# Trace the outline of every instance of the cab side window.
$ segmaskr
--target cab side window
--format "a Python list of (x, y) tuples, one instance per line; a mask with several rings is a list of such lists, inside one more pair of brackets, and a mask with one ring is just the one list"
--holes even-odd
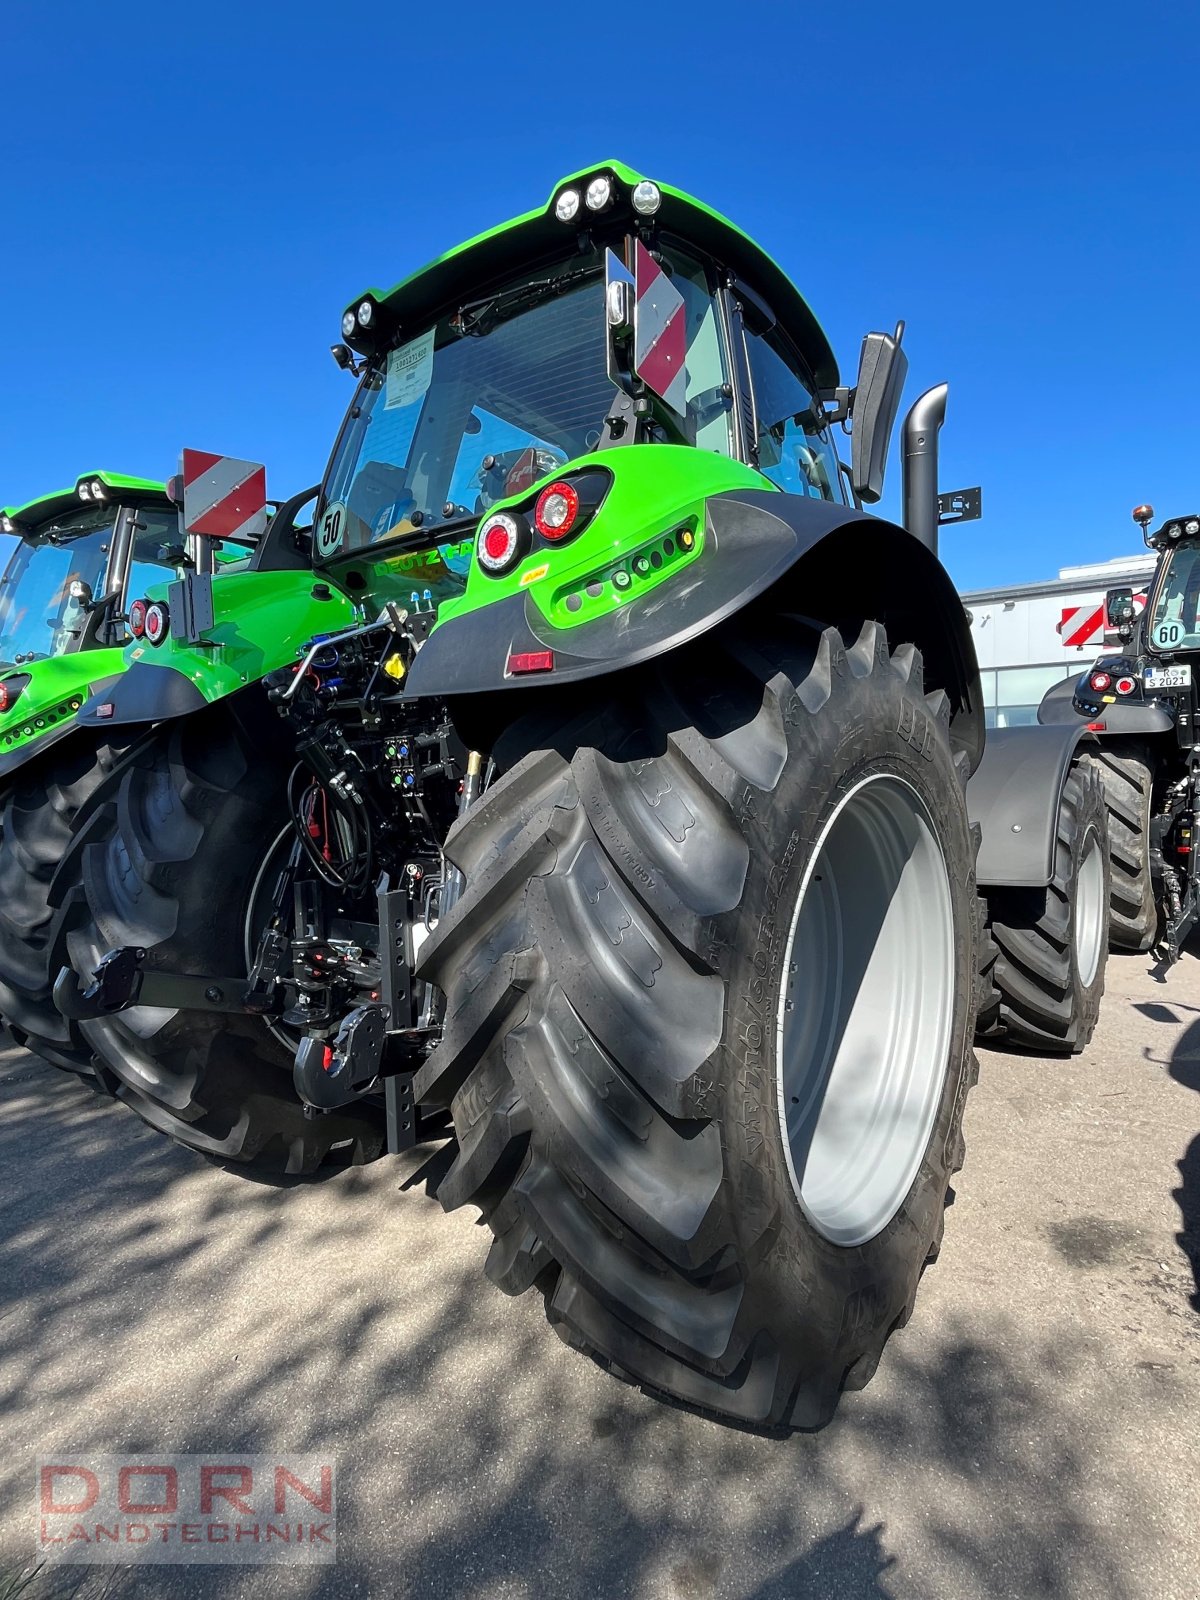
[(670, 271), (672, 284), (683, 298), (687, 340), (685, 393), (688, 422), (698, 448), (729, 456), (733, 449), (731, 429), (731, 400), (716, 307), (705, 270), (700, 264), (676, 249), (664, 251), (665, 263)]
[(177, 512), (154, 508), (141, 508), (137, 513), (138, 526), (134, 537), (126, 592), (130, 600), (143, 594), (148, 587), (165, 583), (177, 576), (177, 564), (171, 556), (180, 543), (179, 519)]
[(806, 380), (767, 338), (747, 333), (746, 345), (753, 387), (759, 470), (783, 491), (842, 503), (845, 497), (836, 452), (827, 427), (820, 425), (820, 406)]

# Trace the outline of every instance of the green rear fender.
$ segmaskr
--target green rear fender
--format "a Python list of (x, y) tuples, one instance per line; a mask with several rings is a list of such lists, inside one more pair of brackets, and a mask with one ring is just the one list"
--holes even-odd
[(176, 634), (179, 619), (172, 617), (168, 636), (157, 646), (143, 640), (127, 647), (121, 656), (122, 675), (115, 681), (99, 687), (78, 712), (79, 723), (101, 727), (161, 720), (186, 714), (231, 696), (296, 658), (297, 652), (313, 635), (343, 628), (356, 621), (352, 603), (337, 591), (330, 591), (330, 599), (316, 600), (311, 572), (242, 572), (214, 575), (211, 584), (213, 622), (203, 630), (201, 643), (191, 643)]
[(19, 690), (9, 710), (0, 714), (0, 780), (8, 776), (46, 748), (69, 735), (77, 725), (79, 712), (91, 694), (92, 686), (122, 672), (125, 653), (119, 648), (100, 648), (36, 661), (2, 673), (0, 680)]
[[(976, 765), (984, 743), (978, 672), (965, 614), (946, 572), (928, 549), (898, 526), (841, 503), (783, 493), (745, 465), (683, 446), (649, 445), (605, 451), (566, 465), (555, 477), (568, 477), (584, 468), (603, 468), (613, 476), (604, 500), (583, 533), (563, 546), (551, 546), (534, 536), (530, 553), (509, 573), (493, 579), (473, 560), (465, 595), (441, 607), (438, 622), (409, 672), (408, 696), (455, 697), (579, 681), (635, 665), (681, 647), (777, 587), (781, 602), (812, 619), (850, 628), (865, 617), (885, 622), (893, 645), (910, 641), (923, 651), (929, 683), (945, 689), (951, 701), (955, 741)], [(529, 508), (543, 484), (498, 508)]]

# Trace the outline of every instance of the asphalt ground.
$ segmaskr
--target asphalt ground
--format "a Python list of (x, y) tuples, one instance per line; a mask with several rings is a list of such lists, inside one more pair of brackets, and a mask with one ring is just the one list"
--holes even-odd
[(302, 1454), (336, 1461), (338, 1506), (336, 1565), (43, 1569), (30, 1593), (71, 1593), (82, 1572), (94, 1596), (676, 1597), (680, 1600), (914, 1600), (1049, 1596), (1191, 1600), (1200, 1592), (1200, 1317), (1200, 964), (1190, 955), (1163, 985), (1140, 957), (1113, 958), (1101, 1026), (1089, 1051), (1069, 1063), (985, 1052), (966, 1118), (968, 1146), (939, 1261), (926, 1275), (913, 1320), (890, 1344), (877, 1376), (821, 1434), (768, 1439), (654, 1401), (610, 1378), (555, 1338), (534, 1295), (508, 1300), (481, 1276), (488, 1235), (468, 1214), (444, 1215), (432, 1194), (446, 1162), (435, 1146), (307, 1184), (265, 1186), (178, 1149), (73, 1079), (15, 1050), (0, 1057), (0, 1585), (35, 1562), (37, 1462), (65, 1455)]

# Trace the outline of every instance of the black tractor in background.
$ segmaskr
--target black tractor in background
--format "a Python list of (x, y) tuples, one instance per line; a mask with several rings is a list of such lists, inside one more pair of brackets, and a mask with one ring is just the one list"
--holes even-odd
[(1113, 948), (1134, 951), (1153, 950), (1167, 968), (1175, 962), (1200, 912), (1200, 888), (1193, 849), (1200, 769), (1196, 740), (1196, 668), (1200, 661), (1200, 514), (1168, 518), (1152, 533), (1153, 507), (1141, 504), (1131, 513), (1158, 559), (1144, 610), (1138, 615), (1130, 587), (1108, 590), (1105, 605), (1105, 645), (1111, 648), (1080, 677), (1069, 698), (1062, 685), (1048, 692), (1038, 712), (1042, 724), (1083, 719), (1098, 742), (1080, 756), (1099, 769), (1108, 806), (1111, 849), (1110, 941)]

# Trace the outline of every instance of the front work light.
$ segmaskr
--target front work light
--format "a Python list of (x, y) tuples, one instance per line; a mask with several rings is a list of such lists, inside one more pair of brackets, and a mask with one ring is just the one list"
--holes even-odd
[(632, 204), (635, 211), (641, 215), (648, 216), (655, 214), (660, 207), (662, 198), (660, 189), (653, 181), (642, 180), (635, 187), (632, 193)]
[(348, 339), (355, 333), (357, 324), (354, 311), (347, 310), (343, 315), (341, 325), (343, 337)]
[(594, 212), (603, 211), (610, 203), (612, 199), (612, 183), (609, 177), (602, 175), (591, 180), (587, 186), (586, 195), (586, 204), (588, 209)]
[(366, 329), (370, 326), (374, 318), (374, 306), (371, 301), (364, 299), (357, 308), (357, 321), (359, 326)]
[(580, 195), (577, 189), (566, 189), (560, 193), (555, 202), (555, 216), (560, 222), (568, 223), (574, 220), (580, 210)]

